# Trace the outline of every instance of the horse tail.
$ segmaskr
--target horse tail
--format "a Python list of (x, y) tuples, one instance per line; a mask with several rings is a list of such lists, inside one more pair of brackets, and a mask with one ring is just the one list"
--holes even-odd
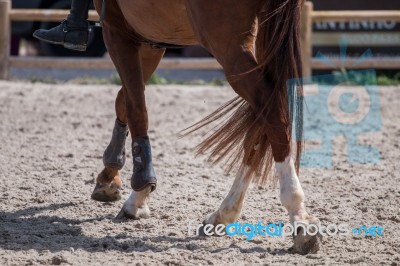
[(271, 101), (276, 102), (280, 104), (281, 112), (285, 117), (289, 118), (289, 136), (296, 134), (296, 148), (295, 163), (297, 171), (299, 171), (300, 159), (303, 144), (302, 140), (303, 122), (303, 89), (301, 81), (302, 73), (301, 47), (300, 44), (300, 23), (301, 11), (304, 4), (304, 0), (267, 0), (265, 10), (259, 18), (259, 29), (257, 37), (256, 49), (258, 62), (266, 78), (270, 79), (274, 85), (274, 89)]
[[(301, 57), (299, 39), (299, 29), (301, 9), (304, 0), (268, 0), (258, 15), (258, 29), (256, 41), (256, 57), (258, 65), (253, 71), (260, 71), (263, 77), (273, 85), (272, 90), (262, 99), (263, 105), (258, 114), (251, 108), (250, 104), (239, 97), (233, 99), (199, 122), (185, 130), (183, 135), (189, 134), (205, 126), (209, 126), (216, 121), (224, 121), (214, 127), (210, 134), (196, 147), (197, 154), (209, 153), (209, 161), (214, 164), (223, 161), (226, 165), (227, 174), (243, 162), (248, 166), (248, 176), (252, 177), (254, 182), (260, 185), (264, 185), (271, 175), (274, 158), (272, 152), (271, 144), (274, 140), (268, 134), (275, 125), (265, 123), (265, 118), (271, 112), (276, 113), (283, 118), (284, 129), (277, 129), (287, 135), (291, 143), (292, 133), (292, 122), (295, 118), (296, 139), (301, 140), (302, 128), (302, 104), (301, 100), (302, 90), (301, 84), (297, 84), (295, 93), (287, 87), (288, 80), (301, 77), (302, 73)], [(298, 141), (296, 151), (296, 166), (299, 170), (299, 161), (302, 148), (302, 142)], [(289, 152), (291, 144), (282, 147)]]

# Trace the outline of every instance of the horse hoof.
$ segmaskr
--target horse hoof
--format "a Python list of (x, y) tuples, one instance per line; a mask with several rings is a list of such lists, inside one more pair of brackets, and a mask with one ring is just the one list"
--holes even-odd
[(301, 233), (295, 236), (294, 235), (293, 241), (294, 239), (294, 244), (291, 249), (292, 252), (297, 254), (306, 255), (310, 253), (314, 254), (317, 253), (322, 245), (322, 236), (319, 232), (315, 235), (303, 235), (302, 231)]
[[(198, 236), (205, 237), (215, 236), (214, 231), (214, 227), (211, 229), (209, 231), (208, 229), (206, 234), (206, 229), (205, 227), (208, 225), (209, 225), (211, 224), (206, 221), (208, 220), (204, 220), (202, 223), (203, 226), (198, 229)], [(213, 225), (212, 223), (211, 225)]]
[(142, 218), (145, 219), (150, 217), (150, 211), (148, 207), (146, 206), (144, 207), (138, 208), (136, 207), (134, 208), (130, 211), (123, 207), (117, 215), (115, 220), (133, 219), (137, 220)]
[(117, 201), (121, 199), (120, 190), (118, 186), (112, 183), (110, 184), (106, 184), (100, 185), (102, 184), (96, 184), (96, 186), (91, 196), (92, 199), (97, 201), (104, 202), (113, 202)]
[(132, 217), (129, 213), (124, 210), (124, 209), (123, 207), (117, 215), (116, 218), (118, 220), (130, 219), (134, 219), (134, 217)]
[[(206, 216), (202, 223), (203, 227), (199, 228), (198, 233), (199, 236), (207, 237), (212, 236), (220, 236), (222, 235), (216, 234), (215, 230), (217, 229), (214, 227), (218, 225), (220, 220), (217, 219), (218, 215), (218, 212), (213, 212), (215, 213), (211, 213)], [(212, 227), (208, 228), (205, 227), (208, 225), (212, 225)]]

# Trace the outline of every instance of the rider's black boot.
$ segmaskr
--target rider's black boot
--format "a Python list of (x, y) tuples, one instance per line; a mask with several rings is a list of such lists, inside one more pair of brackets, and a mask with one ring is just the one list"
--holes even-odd
[(89, 5), (91, 0), (73, 0), (68, 18), (59, 25), (49, 30), (39, 29), (34, 32), (33, 36), (40, 40), (54, 44), (62, 45), (68, 49), (80, 51), (86, 51), (87, 45), (89, 38), (89, 34), (92, 30), (87, 21), (88, 15)]

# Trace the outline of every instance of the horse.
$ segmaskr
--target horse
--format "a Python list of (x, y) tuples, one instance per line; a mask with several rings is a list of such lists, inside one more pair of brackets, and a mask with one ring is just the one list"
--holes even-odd
[[(222, 66), (227, 79), (237, 96), (208, 116), (185, 131), (184, 136), (205, 126), (219, 123), (214, 129), (197, 147), (197, 153), (208, 153), (212, 163), (224, 162), (228, 172), (235, 170), (237, 174), (230, 191), (217, 210), (205, 217), (204, 224), (228, 224), (236, 221), (242, 208), (244, 197), (250, 183), (263, 184), (272, 177), (279, 181), (281, 203), (287, 210), (291, 224), (317, 225), (319, 220), (307, 212), (304, 204), (305, 198), (298, 176), (302, 144), (301, 139), (291, 141), (295, 130), (292, 121), (297, 121), (296, 132), (301, 135), (301, 97), (297, 97), (297, 107), (293, 108), (289, 103), (290, 94), (288, 80), (301, 77), (301, 51), (299, 41), (300, 13), (305, 0), (237, 0), (157, 0), (111, 1), (93, 0), (97, 11), (100, 15), (104, 6), (103, 37), (110, 56), (121, 78), (122, 86), (117, 95), (115, 104), (116, 120), (111, 140), (103, 156), (104, 168), (98, 176), (92, 199), (105, 202), (121, 200), (120, 191), (122, 184), (119, 172), (125, 163), (125, 141), (130, 132), (132, 140), (132, 150), (134, 167), (131, 182), (132, 191), (116, 218), (121, 219), (133, 218), (137, 219), (149, 217), (150, 213), (148, 205), (150, 195), (156, 187), (157, 180), (152, 163), (151, 147), (148, 135), (148, 117), (145, 100), (145, 85), (163, 57), (166, 47), (198, 44), (205, 48)], [(300, 226), (298, 233), (293, 235), (294, 240), (293, 251), (302, 254), (319, 251), (321, 234), (310, 234)], [(296, 95), (302, 95), (302, 84), (296, 84)]]

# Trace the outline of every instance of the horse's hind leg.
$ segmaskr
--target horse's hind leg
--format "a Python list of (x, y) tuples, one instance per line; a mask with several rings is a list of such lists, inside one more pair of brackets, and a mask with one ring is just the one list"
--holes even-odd
[[(260, 93), (272, 87), (271, 83), (264, 79), (259, 70), (251, 71), (257, 67), (257, 64), (254, 53), (254, 47), (255, 37), (257, 29), (256, 16), (257, 11), (261, 5), (258, 1), (239, 1), (235, 2), (234, 8), (227, 8), (223, 10), (225, 17), (236, 17), (227, 24), (220, 13), (220, 2), (209, 0), (201, 1), (188, 1), (186, 2), (193, 24), (194, 29), (197, 36), (202, 45), (210, 51), (222, 65), (229, 82), (233, 89), (252, 106), (256, 109), (260, 97)], [(217, 211), (207, 216), (204, 222), (208, 224), (225, 224), (232, 223), (239, 217), (243, 202), (244, 196), (251, 181), (252, 175), (247, 175), (247, 170), (249, 169), (248, 162), (243, 162), (238, 172), (233, 185), (229, 193)], [(244, 143), (246, 152), (251, 149), (246, 147), (250, 144)], [(232, 3), (225, 1), (227, 7)], [(215, 25), (222, 25), (216, 28)], [(226, 43), (229, 39), (229, 45)]]
[(301, 254), (314, 253), (318, 251), (320, 246), (321, 237), (320, 233), (313, 234), (313, 231), (311, 235), (303, 229), (309, 227), (309, 231), (313, 227), (316, 231), (319, 225), (319, 220), (316, 218), (308, 214), (305, 208), (304, 203), (305, 196), (299, 181), (292, 158), (288, 157), (284, 162), (276, 162), (276, 169), (279, 177), (280, 189), (280, 197), (282, 205), (287, 209), (290, 220), (294, 227), (294, 240), (293, 251)]
[[(292, 223), (315, 224), (318, 220), (306, 213), (304, 203), (304, 195), (299, 182), (291, 156), (291, 149), (290, 120), (284, 106), (288, 103), (283, 90), (285, 86), (275, 85), (285, 83), (289, 77), (285, 77), (284, 65), (279, 66), (282, 70), (282, 77), (268, 68), (260, 68), (258, 63), (262, 63), (264, 53), (268, 54), (266, 41), (270, 36), (261, 25), (256, 23), (260, 7), (270, 1), (236, 1), (234, 6), (227, 0), (216, 1), (208, 0), (200, 1), (185, 1), (198, 39), (216, 58), (222, 65), (231, 86), (251, 107), (253, 113), (263, 118), (257, 121), (259, 132), (243, 147), (246, 151), (252, 149), (265, 138), (268, 140), (276, 166), (280, 179), (282, 204), (287, 208)], [(318, 236), (307, 235), (303, 236), (294, 236), (294, 252), (305, 253), (315, 251), (318, 247)], [(207, 223), (230, 222), (227, 215), (222, 216), (226, 219), (219, 219), (218, 211), (208, 217)], [(248, 125), (247, 131), (252, 124), (247, 124), (242, 119), (242, 123), (237, 126), (241, 131), (237, 130), (238, 135), (247, 129), (242, 128), (243, 124)], [(226, 4), (222, 14), (218, 6), (222, 2)], [(270, 19), (261, 18), (262, 23), (272, 23)], [(256, 158), (248, 163), (257, 162), (262, 156)], [(226, 23), (227, 17), (235, 19)], [(276, 28), (277, 32), (281, 24), (277, 23)], [(272, 55), (277, 58), (285, 54)], [(277, 42), (273, 38), (267, 42)], [(277, 64), (277, 62), (273, 60), (270, 64)], [(286, 65), (291, 66), (290, 62), (285, 62)], [(291, 4), (297, 1), (286, 1)], [(286, 48), (290, 48), (289, 44), (285, 44)], [(219, 140), (228, 142), (227, 138), (220, 140)], [(242, 117), (236, 117), (239, 121)], [(236, 201), (237, 205), (242, 201)]]
[[(129, 131), (127, 125), (128, 121), (126, 103), (125, 90), (124, 86), (118, 93), (115, 105), (115, 109), (117, 118), (114, 127), (112, 138), (103, 156), (103, 162), (105, 166), (104, 170), (98, 176), (96, 186), (92, 194), (92, 199), (105, 202), (120, 200), (120, 191), (122, 183), (120, 178), (119, 171), (123, 166), (125, 161), (125, 141)], [(145, 82), (149, 79), (156, 68), (165, 50), (154, 50), (147, 46), (140, 46), (139, 51), (143, 78)], [(132, 197), (145, 198), (143, 194), (150, 194), (145, 190), (131, 194), (130, 201), (136, 204), (141, 200), (132, 201)], [(142, 216), (146, 216), (144, 213), (139, 210)], [(135, 216), (131, 214), (130, 216)]]
[(242, 165), (239, 170), (232, 186), (228, 194), (223, 201), (220, 206), (218, 210), (206, 216), (203, 224), (210, 224), (215, 225), (221, 224), (226, 225), (235, 222), (238, 218), (240, 214), (246, 192), (251, 182), (252, 177), (247, 175), (247, 167), (244, 165)]

